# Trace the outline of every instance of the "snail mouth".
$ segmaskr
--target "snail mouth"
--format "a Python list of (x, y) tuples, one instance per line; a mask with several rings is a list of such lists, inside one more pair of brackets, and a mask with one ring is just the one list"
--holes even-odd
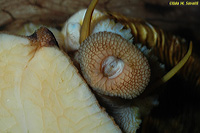
[(101, 67), (101, 71), (105, 77), (108, 77), (110, 79), (116, 78), (118, 76), (122, 73), (124, 66), (124, 62), (120, 59), (113, 56), (109, 56), (104, 60), (103, 61)]

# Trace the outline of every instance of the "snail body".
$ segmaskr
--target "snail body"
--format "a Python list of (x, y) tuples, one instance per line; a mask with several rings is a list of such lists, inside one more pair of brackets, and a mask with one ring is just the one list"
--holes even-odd
[[(136, 97), (144, 91), (150, 80), (150, 71), (149, 64), (146, 58), (134, 45), (123, 38), (118, 34), (107, 32), (101, 32), (95, 33), (88, 37), (81, 45), (78, 52), (78, 59), (82, 73), (84, 78), (90, 86), (96, 93), (97, 98), (100, 102), (106, 108), (109, 113), (115, 120), (117, 124), (121, 127), (123, 131), (128, 132), (134, 132), (138, 129), (141, 122), (140, 115), (140, 111), (137, 106), (131, 105), (130, 101), (125, 101), (121, 99), (117, 100), (115, 99), (121, 98), (128, 99), (132, 99)], [(124, 106), (120, 105), (126, 105)]]
[(145, 88), (148, 84), (150, 77), (150, 70), (147, 59), (143, 55), (135, 46), (128, 42), (119, 35), (107, 32), (101, 32), (94, 34), (87, 38), (81, 45), (79, 52), (79, 58), (81, 70), (86, 80), (92, 88), (94, 88), (96, 91), (106, 95), (117, 96), (128, 99), (133, 98), (140, 94)]
[[(131, 99), (137, 97), (140, 93), (144, 91), (145, 87), (147, 86), (150, 79), (150, 70), (148, 62), (146, 58), (132, 43), (133, 39), (130, 29), (126, 29), (124, 25), (114, 23), (115, 26), (103, 22), (99, 22), (99, 27), (95, 29), (95, 28), (91, 26), (96, 33), (91, 33), (91, 35), (86, 34), (90, 28), (90, 24), (84, 23), (81, 28), (81, 37), (80, 41), (81, 43), (77, 53), (77, 61), (80, 65), (81, 72), (83, 76), (92, 89), (96, 92), (96, 95), (100, 102), (114, 118), (117, 123), (121, 128), (125, 132), (134, 132), (138, 129), (141, 122), (139, 113), (137, 107), (133, 105), (128, 102), (121, 99), (119, 100), (122, 104), (126, 104), (127, 108), (123, 108), (118, 101), (116, 104), (116, 98), (121, 97), (119, 98)], [(89, 6), (89, 10), (86, 14), (85, 18), (90, 19), (91, 14), (94, 9)], [(90, 4), (95, 6), (95, 0)], [(113, 29), (113, 27), (117, 27), (117, 30)], [(89, 21), (84, 19), (85, 23)], [(112, 29), (112, 33), (110, 33), (110, 29)], [(111, 112), (118, 112), (116, 114)], [(108, 22), (114, 22), (113, 20)]]

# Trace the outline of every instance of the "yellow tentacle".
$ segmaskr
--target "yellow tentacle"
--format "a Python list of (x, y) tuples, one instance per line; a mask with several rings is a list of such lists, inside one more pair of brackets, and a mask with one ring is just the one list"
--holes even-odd
[(167, 73), (160, 79), (154, 83), (150, 85), (146, 91), (142, 94), (142, 98), (143, 97), (153, 92), (154, 92), (154, 90), (161, 86), (161, 85), (165, 83), (175, 75), (185, 64), (188, 60), (192, 53), (192, 42), (190, 42), (189, 48), (187, 53), (186, 54), (176, 66), (175, 66)]
[(166, 74), (160, 79), (162, 83), (165, 83), (166, 82), (171, 78), (182, 68), (189, 58), (192, 52), (192, 42), (190, 42), (189, 48), (187, 53), (178, 64), (174, 67)]
[(80, 38), (80, 44), (89, 36), (90, 32), (90, 26), (91, 22), (92, 14), (96, 5), (98, 1), (99, 0), (92, 0), (89, 6), (85, 15), (81, 29)]

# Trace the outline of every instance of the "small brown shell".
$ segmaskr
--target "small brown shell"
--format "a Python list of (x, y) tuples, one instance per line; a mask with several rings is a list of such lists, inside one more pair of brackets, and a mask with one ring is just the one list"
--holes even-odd
[[(123, 98), (130, 99), (135, 97), (144, 91), (150, 79), (150, 68), (147, 60), (144, 56), (133, 44), (129, 43), (119, 35), (113, 33), (105, 32), (98, 32), (100, 33), (93, 34), (86, 39), (81, 45), (79, 52), (79, 60), (82, 73), (85, 79), (92, 88), (96, 91), (102, 94), (113, 96), (118, 96)], [(105, 59), (110, 56), (113, 56), (123, 61), (124, 62), (124, 66), (123, 70), (117, 77), (113, 78), (109, 78), (103, 74), (102, 69), (102, 64)]]

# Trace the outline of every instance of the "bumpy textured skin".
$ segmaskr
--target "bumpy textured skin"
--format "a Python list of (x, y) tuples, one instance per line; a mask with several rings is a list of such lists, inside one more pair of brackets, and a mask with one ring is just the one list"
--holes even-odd
[[(113, 96), (117, 96), (128, 99), (135, 97), (140, 94), (144, 90), (147, 85), (149, 81), (150, 75), (150, 70), (149, 65), (147, 60), (144, 56), (135, 46), (128, 42), (119, 35), (107, 32), (99, 32), (88, 37), (81, 45), (79, 52), (79, 60), (81, 69), (84, 77), (90, 86), (99, 93), (108, 95)], [(102, 63), (107, 56), (114, 56), (120, 59), (125, 63), (124, 68), (122, 73), (118, 77), (111, 79), (109, 79), (102, 73), (101, 68)]]
[[(97, 96), (98, 101), (103, 102), (103, 105), (106, 109), (109, 115), (113, 116), (114, 119), (117, 124), (122, 129), (123, 133), (136, 133), (137, 129), (139, 129), (141, 122), (142, 124), (141, 114), (141, 110), (137, 106), (133, 105), (125, 99), (123, 99), (115, 97), (106, 96), (98, 93), (96, 96)], [(144, 104), (140, 105), (143, 106)], [(140, 101), (139, 103), (141, 103)]]
[[(116, 13), (108, 13), (109, 16), (117, 21), (122, 23), (132, 30), (132, 33), (134, 37), (134, 43), (141, 43), (149, 48), (153, 48), (154, 54), (158, 57), (161, 62), (165, 64), (168, 68), (171, 68), (175, 66), (183, 57), (186, 54), (189, 44), (185, 39), (178, 37), (169, 33), (167, 33), (161, 29), (154, 26), (144, 20), (138, 19), (128, 18), (120, 14)], [(186, 80), (191, 82), (195, 87), (200, 88), (200, 59), (198, 55), (193, 52), (187, 62), (179, 72), (178, 74)]]

